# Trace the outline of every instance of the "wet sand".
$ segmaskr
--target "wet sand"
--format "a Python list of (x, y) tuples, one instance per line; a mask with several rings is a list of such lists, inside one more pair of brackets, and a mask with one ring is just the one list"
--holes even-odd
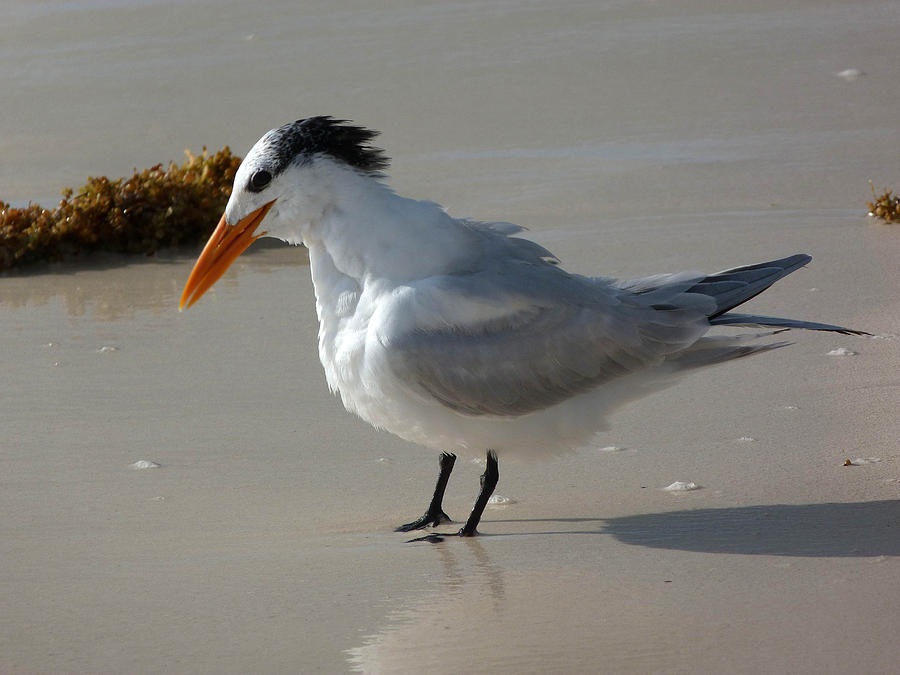
[[(0, 86), (21, 95), (5, 98), (0, 123), (0, 199), (53, 204), (61, 187), (180, 157), (183, 148), (230, 146), (241, 155), (263, 131), (292, 118), (331, 113), (384, 131), (381, 143), (394, 159), (390, 182), (402, 194), (439, 201), (456, 215), (518, 222), (574, 271), (626, 278), (682, 269), (714, 270), (805, 251), (815, 260), (748, 305), (750, 311), (840, 323), (872, 332), (873, 338), (794, 332), (792, 347), (708, 370), (622, 410), (599, 448), (543, 464), (504, 462), (497, 492), (512, 502), (487, 510), (479, 539), (412, 545), (391, 527), (420, 514), (434, 482), (436, 456), (362, 424), (328, 394), (317, 358), (314, 301), (303, 249), (263, 247), (251, 251), (188, 313), (175, 308), (195, 252), (131, 259), (107, 258), (0, 277), (1, 398), (0, 672), (340, 672), (891, 673), (900, 655), (894, 635), (900, 591), (899, 288), (900, 231), (865, 218), (868, 183), (896, 185), (898, 14), (892, 2), (754, 3), (752, 8), (711, 10), (702, 2), (504, 3), (493, 5), (392, 3), (377, 11), (363, 4), (217, 3), (129, 3), (127, 9), (86, 1), (11, 4), (9, 37), (0, 46)], [(445, 509), (462, 520), (473, 500), (481, 467), (463, 457), (450, 483)], [(701, 489), (677, 494), (661, 489), (675, 481), (694, 481)], [(158, 468), (130, 468), (141, 459)]]

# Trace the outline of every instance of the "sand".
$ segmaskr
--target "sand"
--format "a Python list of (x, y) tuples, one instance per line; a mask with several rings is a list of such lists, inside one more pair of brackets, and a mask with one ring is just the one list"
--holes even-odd
[[(760, 2), (725, 8), (704, 2), (390, 3), (377, 9), (365, 3), (110, 2), (9, 2), (0, 70), (4, 115), (0, 116), (0, 199), (51, 205), (65, 186), (178, 158), (184, 148), (230, 146), (242, 154), (264, 130), (296, 117), (331, 113), (382, 130), (398, 192), (443, 203), (453, 214), (521, 223), (573, 271), (622, 277), (685, 269), (710, 271), (804, 251), (815, 261), (748, 305), (749, 310), (840, 323), (874, 333), (870, 338), (795, 332), (792, 347), (708, 370), (622, 410), (600, 447), (545, 464), (502, 463), (498, 493), (511, 501), (487, 509), (478, 539), (412, 544), (391, 528), (423, 511), (436, 473), (436, 455), (369, 428), (329, 396), (317, 358), (314, 301), (303, 249), (261, 247), (248, 253), (190, 312), (178, 313), (175, 304), (196, 252), (166, 253), (150, 259), (105, 258), (0, 277), (0, 482), (0, 673), (298, 672), (437, 673), (892, 673), (900, 657), (895, 626), (900, 618), (900, 356), (900, 231), (865, 218), (869, 187), (897, 186), (899, 15), (894, 2)], [(449, 487), (445, 510), (463, 520), (475, 495), (480, 465), (462, 457)], [(695, 482), (700, 490), (665, 492), (674, 481)]]

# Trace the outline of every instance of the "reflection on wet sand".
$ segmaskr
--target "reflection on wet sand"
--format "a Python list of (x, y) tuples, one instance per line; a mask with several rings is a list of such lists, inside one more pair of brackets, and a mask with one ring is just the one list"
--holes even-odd
[[(173, 311), (196, 255), (195, 251), (183, 252), (165, 252), (145, 259), (123, 256), (101, 255), (92, 257), (89, 262), (64, 263), (32, 268), (22, 272), (13, 272), (0, 277), (0, 308), (15, 309), (43, 306), (58, 300), (70, 317), (89, 316), (95, 320), (112, 321), (132, 317), (137, 311), (149, 311), (154, 314)], [(238, 284), (241, 272), (247, 269), (266, 274), (279, 267), (309, 264), (305, 249), (285, 246), (273, 240), (258, 242), (221, 282), (226, 287)]]
[[(436, 587), (429, 587), (425, 595), (387, 616), (384, 627), (377, 634), (366, 636), (361, 646), (346, 650), (348, 660), (354, 670), (362, 672), (421, 672), (434, 672), (418, 658), (410, 659), (409, 643), (415, 640), (409, 633), (418, 634), (422, 627), (438, 628), (444, 623), (458, 624), (464, 616), (465, 608), (473, 603), (479, 608), (478, 615), (481, 622), (501, 617), (505, 609), (504, 569), (490, 560), (486, 547), (476, 538), (460, 540), (452, 538), (430, 546), (439, 558), (443, 576), (436, 581)], [(433, 643), (424, 645), (437, 660), (441, 659), (438, 641), (441, 635), (432, 633)], [(470, 624), (469, 629), (477, 632), (477, 626)], [(458, 644), (451, 649), (462, 648)]]

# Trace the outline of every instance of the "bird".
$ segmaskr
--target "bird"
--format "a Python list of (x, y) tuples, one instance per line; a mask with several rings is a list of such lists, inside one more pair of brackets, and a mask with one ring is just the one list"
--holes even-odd
[[(379, 429), (440, 452), (438, 480), (424, 515), (395, 529), (405, 533), (453, 522), (442, 508), (444, 493), (458, 453), (487, 455), (478, 495), (469, 517), (456, 534), (475, 537), (484, 510), (499, 480), (499, 456), (550, 457), (586, 447), (607, 428), (610, 413), (625, 403), (669, 386), (690, 371), (787, 346), (790, 342), (764, 340), (793, 328), (858, 335), (867, 333), (829, 324), (735, 312), (736, 308), (811, 261), (806, 253), (708, 274), (693, 272), (665, 273), (627, 281), (568, 273), (553, 253), (521, 235), (522, 226), (453, 217), (440, 204), (400, 196), (387, 183), (388, 156), (372, 143), (378, 132), (328, 115), (297, 120), (268, 131), (253, 145), (238, 168), (225, 211), (190, 273), (178, 306), (182, 310), (194, 304), (256, 239), (267, 236), (307, 247), (319, 325), (318, 350), (330, 392), (339, 395), (345, 408)], [(757, 332), (709, 335), (710, 328), (749, 327)]]

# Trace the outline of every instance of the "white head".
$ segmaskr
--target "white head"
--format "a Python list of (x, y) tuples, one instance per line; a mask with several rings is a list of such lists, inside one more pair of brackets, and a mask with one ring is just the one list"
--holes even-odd
[(223, 216), (197, 262), (185, 287), (180, 306), (190, 306), (203, 295), (251, 243), (261, 236), (272, 236), (295, 244), (302, 243), (310, 226), (319, 220), (335, 202), (333, 191), (335, 173), (352, 173), (378, 178), (389, 162), (381, 150), (368, 144), (379, 133), (324, 116), (295, 121), (267, 132), (250, 150), (236, 173), (232, 192)]

